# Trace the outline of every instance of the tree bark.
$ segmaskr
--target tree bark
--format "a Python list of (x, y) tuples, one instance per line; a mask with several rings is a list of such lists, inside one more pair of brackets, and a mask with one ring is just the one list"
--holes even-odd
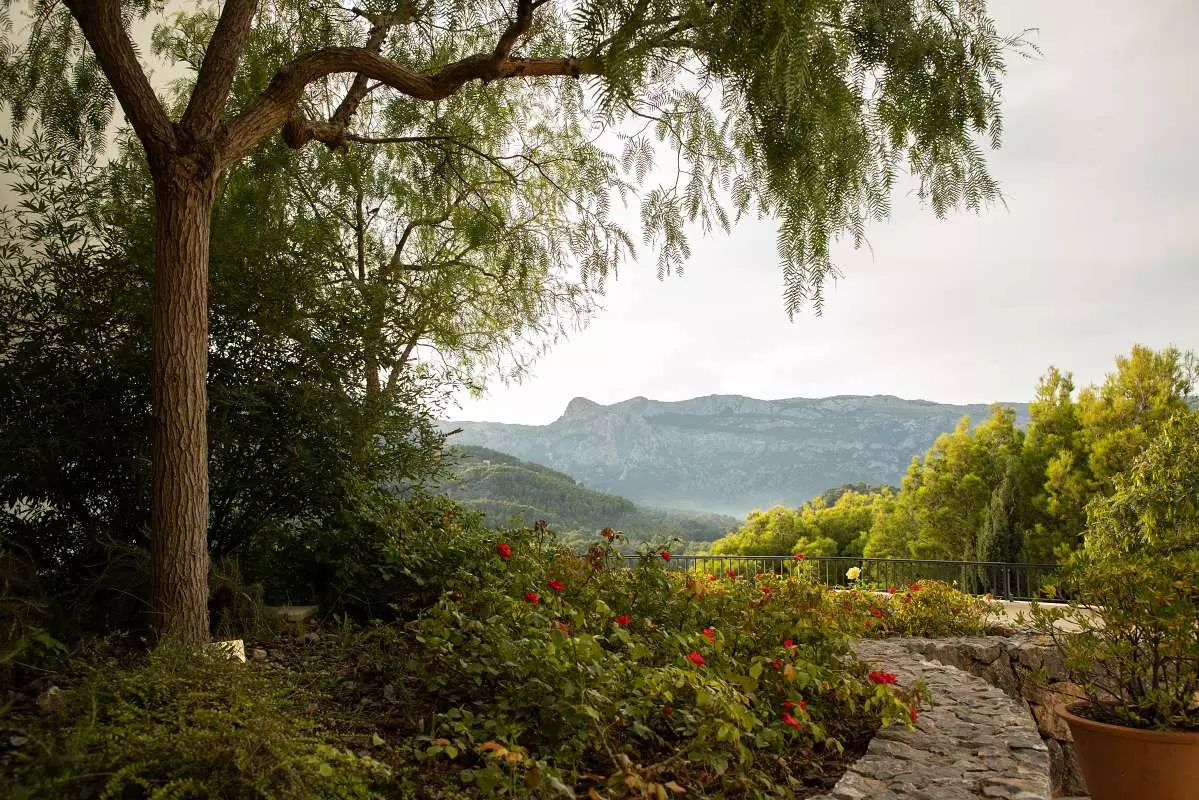
[(175, 156), (155, 165), (156, 214), (155, 223), (155, 277), (152, 306), (153, 344), (153, 484), (151, 514), (151, 627), (159, 638), (166, 636), (191, 644), (206, 642), (209, 634), (207, 578), (209, 560), (207, 547), (208, 499), (206, 387), (208, 339), (208, 273), (209, 239), (217, 178), (216, 169), (200, 167), (192, 158)]

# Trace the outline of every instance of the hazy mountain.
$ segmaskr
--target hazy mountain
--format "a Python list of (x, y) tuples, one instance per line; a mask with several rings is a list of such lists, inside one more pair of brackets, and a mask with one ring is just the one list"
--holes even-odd
[[(446, 429), (463, 428), (451, 440), (454, 444), (483, 446), (561, 470), (591, 488), (654, 506), (712, 511), (737, 515), (778, 503), (797, 505), (837, 484), (860, 482), (898, 484), (913, 455), (922, 454), (940, 433), (952, 430), (963, 414), (980, 423), (989, 413), (988, 404), (955, 405), (885, 396), (841, 396), (818, 399), (759, 400), (741, 396), (715, 395), (677, 402), (661, 402), (638, 397), (605, 407), (581, 397), (570, 401), (562, 417), (545, 426), (459, 421), (445, 423)], [(1019, 425), (1027, 424), (1027, 403), (1002, 403), (1015, 409)]]
[(490, 524), (502, 524), (519, 515), (527, 525), (544, 518), (559, 533), (580, 532), (583, 539), (592, 539), (601, 528), (608, 527), (624, 531), (630, 540), (664, 539), (677, 536), (692, 542), (716, 540), (738, 525), (740, 521), (732, 517), (696, 511), (677, 511), (640, 506), (625, 498), (588, 489), (566, 474), (486, 448), (468, 446), (457, 449), (459, 460), (454, 470), (458, 478), (438, 488), (461, 502), (485, 513)]

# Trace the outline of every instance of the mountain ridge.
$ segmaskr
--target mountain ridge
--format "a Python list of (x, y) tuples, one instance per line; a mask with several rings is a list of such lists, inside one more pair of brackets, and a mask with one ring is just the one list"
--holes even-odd
[(778, 504), (797, 505), (834, 485), (857, 482), (897, 484), (912, 457), (924, 453), (939, 434), (953, 429), (964, 414), (976, 425), (997, 405), (1014, 409), (1018, 424), (1027, 425), (1028, 403), (950, 404), (900, 398), (890, 395), (837, 395), (829, 397), (762, 400), (741, 395), (714, 394), (680, 401), (658, 401), (639, 396), (606, 405), (581, 397), (573, 398), (558, 418), (544, 426), (460, 420), (443, 423), (443, 429), (462, 428), (452, 439), (453, 444), (483, 446), (567, 473), (594, 490), (617, 494), (646, 505), (740, 515), (751, 509)]

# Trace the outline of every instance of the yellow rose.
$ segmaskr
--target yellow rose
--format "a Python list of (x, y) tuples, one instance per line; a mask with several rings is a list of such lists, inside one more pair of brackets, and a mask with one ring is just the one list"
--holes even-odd
[(847, 579), (851, 581), (858, 579), (861, 573), (861, 569), (855, 566), (848, 569), (846, 575)]

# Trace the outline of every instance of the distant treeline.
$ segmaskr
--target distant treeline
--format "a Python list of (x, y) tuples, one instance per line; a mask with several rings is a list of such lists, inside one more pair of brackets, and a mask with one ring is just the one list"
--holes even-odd
[(1115, 477), (1127, 469), (1172, 416), (1194, 414), (1195, 355), (1170, 348), (1159, 351), (1135, 345), (1129, 355), (1116, 358), (1116, 369), (1101, 383), (1076, 391), (1071, 374), (1052, 366), (1039, 382), (1026, 431), (1017, 427), (1012, 410), (996, 407), (989, 418), (975, 426), (964, 416), (953, 432), (942, 434), (922, 457), (914, 457), (899, 489), (858, 484), (837, 487), (797, 508), (778, 507), (750, 513), (738, 530), (713, 544), (712, 553), (754, 555), (791, 553), (902, 558), (1048, 562), (1063, 560), (1082, 545), (1087, 503), (1113, 493)]

